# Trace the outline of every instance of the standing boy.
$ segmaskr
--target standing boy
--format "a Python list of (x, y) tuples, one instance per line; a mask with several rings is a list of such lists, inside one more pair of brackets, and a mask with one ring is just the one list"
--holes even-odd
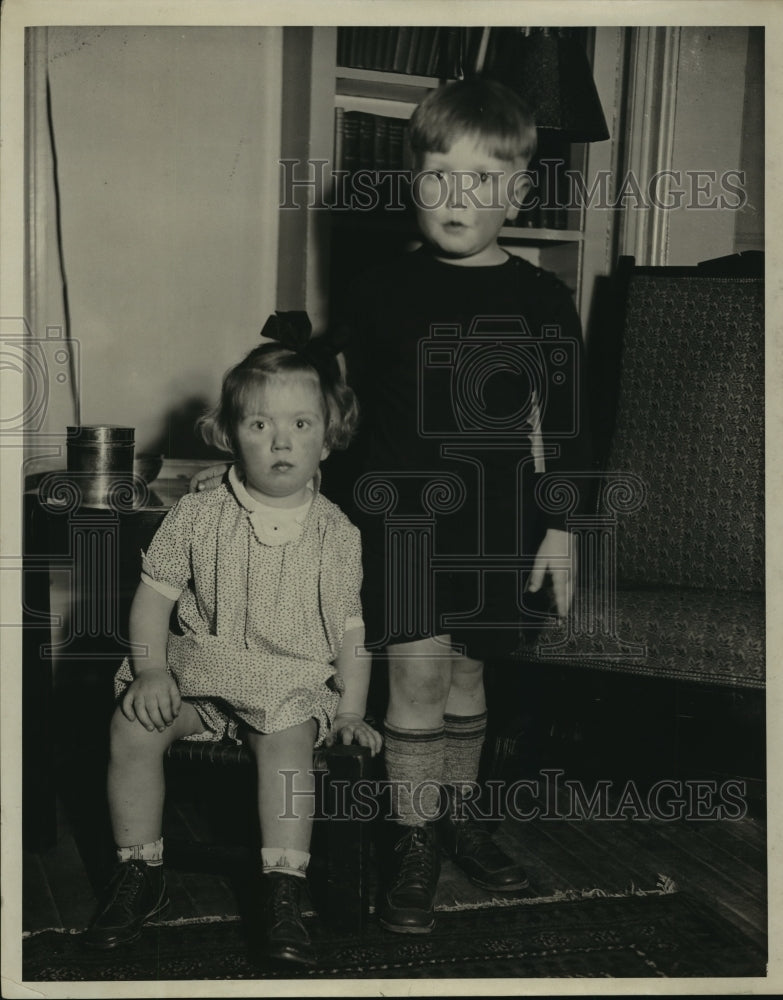
[[(412, 195), (423, 247), (373, 268), (349, 289), (350, 307), (343, 310), (342, 325), (349, 332), (348, 379), (358, 394), (362, 413), (359, 448), (360, 469), (395, 496), (393, 516), (414, 525), (434, 521), (433, 553), (449, 562), (417, 598), (405, 579), (417, 580), (416, 559), (389, 542), (388, 524), (361, 501), (352, 516), (362, 529), (365, 582), (363, 598), (369, 645), (386, 647), (390, 695), (384, 725), (386, 770), (394, 793), (395, 844), (381, 868), (387, 873), (378, 913), (385, 928), (402, 933), (427, 933), (432, 927), (441, 846), (475, 883), (490, 891), (519, 890), (527, 885), (526, 873), (494, 843), (489, 832), (470, 817), (464, 795), (477, 778), (487, 719), (483, 674), (483, 658), (510, 652), (516, 645), (523, 587), (536, 592), (550, 572), (559, 615), (566, 615), (571, 601), (570, 537), (562, 514), (547, 514), (532, 494), (542, 471), (570, 473), (585, 467), (583, 422), (580, 401), (581, 330), (569, 291), (553, 276), (507, 253), (497, 244), (501, 227), (515, 218), (531, 182), (526, 171), (536, 146), (536, 129), (527, 106), (512, 91), (493, 81), (456, 82), (431, 92), (414, 113), (409, 130), (414, 169)], [(436, 513), (422, 486), (441, 477), (460, 494), (448, 510)], [(502, 567), (503, 556), (534, 555), (526, 569)]]

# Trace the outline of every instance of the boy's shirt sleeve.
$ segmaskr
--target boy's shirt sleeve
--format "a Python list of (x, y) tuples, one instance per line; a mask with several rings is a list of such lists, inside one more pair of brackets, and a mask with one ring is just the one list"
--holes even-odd
[(167, 513), (156, 532), (146, 552), (142, 551), (142, 581), (171, 600), (177, 600), (192, 578), (191, 561), (191, 547), (192, 531), (196, 508), (193, 497), (188, 496), (183, 498)]

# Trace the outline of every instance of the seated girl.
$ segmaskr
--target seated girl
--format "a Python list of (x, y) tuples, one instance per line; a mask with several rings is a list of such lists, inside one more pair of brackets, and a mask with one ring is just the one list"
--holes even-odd
[[(363, 720), (370, 672), (360, 603), (361, 559), (359, 532), (336, 506), (319, 493), (319, 466), (333, 448), (346, 448), (355, 428), (358, 408), (334, 358), (307, 345), (297, 348), (271, 342), (257, 348), (225, 375), (219, 405), (200, 422), (205, 440), (232, 452), (236, 463), (218, 489), (184, 496), (163, 520), (143, 560), (142, 577), (131, 608), (130, 635), (134, 655), (124, 661), (114, 680), (119, 702), (111, 723), (108, 799), (119, 864), (84, 938), (88, 945), (110, 949), (138, 938), (143, 924), (169, 904), (162, 865), (163, 759), (168, 746), (179, 739), (217, 740), (242, 737), (257, 757), (262, 879), (267, 916), (266, 955), (274, 959), (314, 965), (313, 947), (301, 918), (300, 891), (308, 865), (314, 788), (313, 749), (325, 742), (359, 743), (378, 753), (382, 738)], [(280, 771), (298, 772), (295, 795), (283, 800), (287, 786)], [(176, 602), (179, 635), (169, 631), (169, 618)]]

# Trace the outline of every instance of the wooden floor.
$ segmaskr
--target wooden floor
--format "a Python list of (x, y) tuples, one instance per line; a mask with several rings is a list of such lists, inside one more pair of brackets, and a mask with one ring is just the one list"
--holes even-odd
[[(531, 878), (530, 895), (545, 897), (570, 890), (612, 893), (654, 889), (662, 879), (673, 880), (681, 891), (703, 900), (761, 948), (766, 948), (766, 843), (764, 817), (750, 815), (738, 820), (677, 820), (521, 819), (506, 818), (497, 828), (498, 842), (525, 866)], [(57, 845), (44, 851), (24, 853), (23, 894), (23, 930), (30, 933), (48, 928), (82, 929), (90, 919), (99, 886), (98, 870), (84, 834), (76, 835), (61, 803)], [(165, 916), (168, 920), (241, 914), (242, 872), (170, 871), (172, 906)], [(472, 885), (451, 862), (445, 861), (435, 905), (450, 908), (487, 903), (487, 895)], [(178, 805), (168, 823), (197, 837), (199, 818)]]

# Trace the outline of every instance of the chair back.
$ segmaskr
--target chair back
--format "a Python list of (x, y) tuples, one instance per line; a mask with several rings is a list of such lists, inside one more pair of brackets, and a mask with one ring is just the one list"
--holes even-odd
[(620, 586), (674, 586), (728, 590), (757, 591), (764, 589), (764, 286), (763, 278), (710, 276), (695, 268), (630, 268), (619, 365), (619, 383), (615, 423), (607, 458), (607, 471), (636, 473), (647, 487), (644, 503), (636, 513), (619, 519), (617, 547), (617, 579)]

